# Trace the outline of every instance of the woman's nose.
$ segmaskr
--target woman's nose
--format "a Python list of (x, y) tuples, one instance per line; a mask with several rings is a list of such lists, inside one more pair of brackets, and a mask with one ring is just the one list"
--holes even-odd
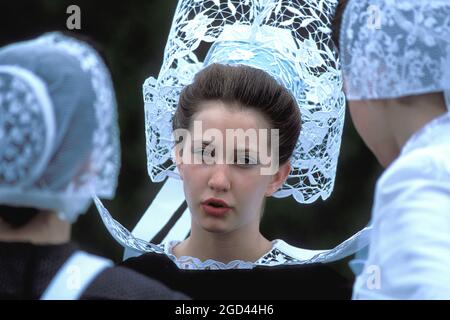
[(212, 173), (208, 182), (208, 186), (215, 191), (222, 192), (228, 191), (230, 188), (231, 184), (229, 179), (228, 166), (227, 164), (215, 164), (212, 169)]

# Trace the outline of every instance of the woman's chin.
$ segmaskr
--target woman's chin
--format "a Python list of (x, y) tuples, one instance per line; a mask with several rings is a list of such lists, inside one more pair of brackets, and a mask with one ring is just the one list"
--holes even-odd
[(203, 223), (201, 225), (202, 229), (208, 232), (217, 234), (221, 234), (226, 233), (230, 231), (229, 228), (228, 224), (226, 224), (222, 222), (212, 221), (214, 222), (207, 221), (209, 222)]

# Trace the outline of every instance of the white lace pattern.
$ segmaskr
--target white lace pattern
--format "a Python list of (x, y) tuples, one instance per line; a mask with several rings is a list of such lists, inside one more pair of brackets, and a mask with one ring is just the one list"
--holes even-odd
[[(163, 181), (167, 177), (180, 178), (175, 171), (175, 164), (171, 159), (173, 143), (172, 132), (172, 120), (181, 90), (193, 80), (194, 75), (206, 65), (202, 60), (201, 45), (213, 46), (223, 37), (225, 29), (230, 27), (243, 29), (244, 33), (236, 32), (226, 39), (229, 53), (226, 57), (227, 63), (237, 63), (258, 67), (272, 75), (290, 90), (297, 100), (302, 116), (302, 128), (299, 140), (291, 160), (292, 170), (286, 183), (273, 196), (280, 197), (292, 196), (300, 203), (311, 203), (319, 198), (326, 199), (331, 193), (333, 188), (344, 120), (345, 106), (339, 61), (330, 36), (330, 19), (337, 4), (336, 0), (305, 1), (283, 0), (230, 0), (226, 1), (212, 0), (179, 0), (165, 50), (163, 63), (158, 78), (151, 77), (146, 80), (143, 87), (145, 110), (148, 172), (153, 182)], [(255, 52), (261, 52), (264, 48), (271, 50), (274, 63), (255, 65)], [(223, 51), (218, 50), (209, 55), (209, 62), (223, 62)], [(235, 42), (244, 38), (258, 44), (251, 49)]]
[(55, 126), (51, 102), (48, 98), (45, 86), (39, 78), (25, 69), (14, 66), (0, 66), (0, 187), (11, 187), (24, 186), (33, 182), (41, 173), (48, 161), (53, 141)]
[(86, 43), (54, 31), (34, 39), (9, 45), (0, 49), (0, 203), (8, 205), (54, 210), (65, 220), (72, 222), (87, 209), (93, 192), (102, 198), (112, 198), (115, 193), (120, 163), (120, 150), (114, 89), (109, 72), (97, 52)]
[(340, 45), (347, 97), (350, 100), (393, 98), (404, 96), (444, 91), (448, 97), (450, 90), (450, 3), (445, 0), (358, 0), (349, 2), (343, 15), (340, 37)]

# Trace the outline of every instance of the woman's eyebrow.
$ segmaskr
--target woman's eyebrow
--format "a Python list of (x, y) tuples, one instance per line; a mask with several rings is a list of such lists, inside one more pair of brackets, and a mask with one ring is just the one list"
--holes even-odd
[[(213, 140), (204, 140), (196, 139), (198, 140), (193, 140), (193, 143), (198, 145), (202, 144), (203, 146), (207, 146), (211, 144), (214, 144), (215, 141)], [(253, 152), (258, 153), (258, 148), (254, 149), (255, 148), (249, 148), (247, 147), (243, 148), (235, 147), (233, 151), (235, 152), (239, 151), (243, 151), (247, 153), (249, 152)]]
[(243, 151), (247, 153), (249, 152), (253, 152), (258, 153), (258, 150), (246, 148), (244, 149), (239, 148), (235, 148), (234, 150), (235, 152), (239, 151)]
[(195, 139), (197, 140), (192, 140), (192, 143), (197, 144), (209, 145), (210, 144), (214, 141), (212, 140), (205, 140)]

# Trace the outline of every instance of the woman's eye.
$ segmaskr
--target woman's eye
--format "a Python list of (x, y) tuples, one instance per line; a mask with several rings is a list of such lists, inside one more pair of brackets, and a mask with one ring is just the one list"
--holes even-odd
[(245, 157), (238, 158), (236, 162), (237, 165), (239, 166), (246, 167), (250, 167), (258, 164), (258, 161), (252, 157), (247, 156), (243, 156)]
[(193, 152), (195, 155), (201, 157), (202, 159), (209, 158), (214, 158), (215, 154), (215, 153), (214, 149), (208, 148), (198, 148), (200, 149), (195, 149)]

